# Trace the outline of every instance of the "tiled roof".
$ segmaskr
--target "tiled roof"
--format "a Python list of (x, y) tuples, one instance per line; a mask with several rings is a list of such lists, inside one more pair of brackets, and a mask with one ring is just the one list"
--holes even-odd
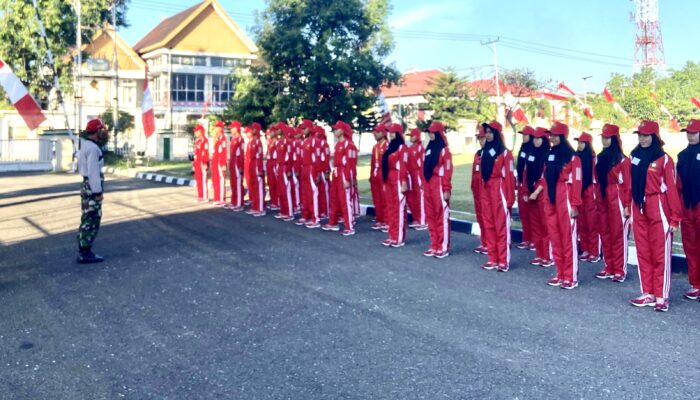
[(423, 94), (430, 90), (432, 82), (431, 81), (444, 74), (438, 70), (427, 70), (425, 71), (418, 71), (405, 73), (402, 78), (401, 85), (394, 85), (390, 87), (383, 87), (381, 91), (386, 98), (393, 98), (399, 96), (399, 90), (401, 96), (418, 96)]
[(204, 3), (199, 3), (175, 15), (164, 20), (153, 29), (134, 45), (133, 48), (137, 53), (141, 53), (140, 50), (162, 41), (175, 29)]

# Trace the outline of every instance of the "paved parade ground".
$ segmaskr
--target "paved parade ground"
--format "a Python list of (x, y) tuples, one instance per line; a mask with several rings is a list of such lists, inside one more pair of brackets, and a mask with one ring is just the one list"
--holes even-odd
[(0, 174), (0, 399), (579, 399), (688, 399), (700, 397), (700, 303), (680, 298), (687, 286), (686, 275), (674, 275), (669, 313), (631, 307), (626, 301), (640, 292), (635, 267), (623, 285), (592, 278), (602, 265), (581, 264), (580, 287), (570, 292), (545, 285), (553, 270), (526, 265), (533, 253), (515, 249), (510, 273), (481, 270), (484, 257), (471, 253), (477, 238), (454, 233), (452, 255), (440, 261), (420, 255), (428, 246), (427, 232), (409, 231), (406, 247), (395, 249), (379, 245), (386, 235), (369, 229), (370, 221), (361, 217), (355, 236), (349, 237), (281, 222), (270, 215), (261, 218), (196, 204), (192, 188), (131, 179), (110, 178), (106, 185), (103, 226), (94, 249), (108, 260), (96, 265), (76, 265), (76, 231), (79, 220), (78, 176), (60, 174)]

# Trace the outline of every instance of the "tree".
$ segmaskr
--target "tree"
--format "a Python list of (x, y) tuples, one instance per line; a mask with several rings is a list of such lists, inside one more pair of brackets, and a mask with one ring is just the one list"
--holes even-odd
[(114, 143), (115, 149), (117, 146), (117, 136), (116, 132), (123, 132), (130, 129), (134, 129), (134, 116), (128, 113), (123, 111), (119, 111), (119, 115), (118, 120), (116, 126), (113, 118), (114, 111), (110, 106), (105, 112), (100, 115), (100, 118), (103, 122), (112, 132)]
[(394, 67), (383, 64), (382, 59), (390, 54), (394, 43), (386, 23), (389, 10), (388, 0), (268, 0), (268, 5), (261, 15), (255, 34), (261, 62), (246, 79), (241, 79), (236, 87), (237, 94), (230, 103), (226, 113), (242, 120), (249, 119), (273, 121), (305, 118), (331, 122), (340, 118), (365, 130), (366, 119), (361, 115), (374, 106), (378, 89), (385, 84), (389, 85), (397, 83), (400, 75)]
[[(30, 0), (0, 0), (0, 42), (0, 58), (10, 65), (17, 76), (28, 88), (31, 93), (38, 97), (47, 95), (53, 85), (53, 67), (48, 65), (47, 49), (41, 36), (35, 8)], [(62, 90), (69, 93), (72, 91), (72, 65), (73, 61), (69, 55), (71, 48), (75, 48), (77, 35), (76, 24), (77, 18), (70, 0), (38, 0), (39, 9), (46, 32), (48, 44), (54, 57), (54, 62)], [(97, 30), (102, 27), (104, 21), (111, 21), (111, 12), (109, 8), (113, 0), (81, 0), (82, 8), (83, 42), (87, 43)], [(116, 0), (117, 14), (117, 25), (126, 27), (126, 0)]]

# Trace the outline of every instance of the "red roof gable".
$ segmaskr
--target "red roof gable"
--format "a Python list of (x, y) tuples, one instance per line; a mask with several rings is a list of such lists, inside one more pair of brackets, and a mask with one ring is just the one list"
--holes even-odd
[(405, 73), (402, 77), (401, 85), (394, 85), (390, 87), (381, 87), (382, 94), (387, 98), (392, 98), (399, 97), (399, 90), (401, 96), (419, 96), (429, 91), (433, 80), (444, 74), (442, 71), (436, 70), (428, 70), (424, 71), (418, 71)]

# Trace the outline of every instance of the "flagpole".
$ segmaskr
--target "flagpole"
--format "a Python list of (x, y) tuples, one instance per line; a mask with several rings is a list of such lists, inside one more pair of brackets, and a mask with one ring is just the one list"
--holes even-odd
[(54, 85), (57, 95), (59, 103), (63, 111), (66, 125), (73, 148), (70, 173), (76, 172), (76, 147), (75, 136), (72, 129), (71, 130), (68, 114), (65, 105), (60, 87), (58, 76), (56, 70), (52, 53), (48, 43), (44, 26), (40, 14), (37, 0), (33, 0), (36, 15), (43, 41), (47, 51), (48, 63), (51, 65), (53, 74)]

